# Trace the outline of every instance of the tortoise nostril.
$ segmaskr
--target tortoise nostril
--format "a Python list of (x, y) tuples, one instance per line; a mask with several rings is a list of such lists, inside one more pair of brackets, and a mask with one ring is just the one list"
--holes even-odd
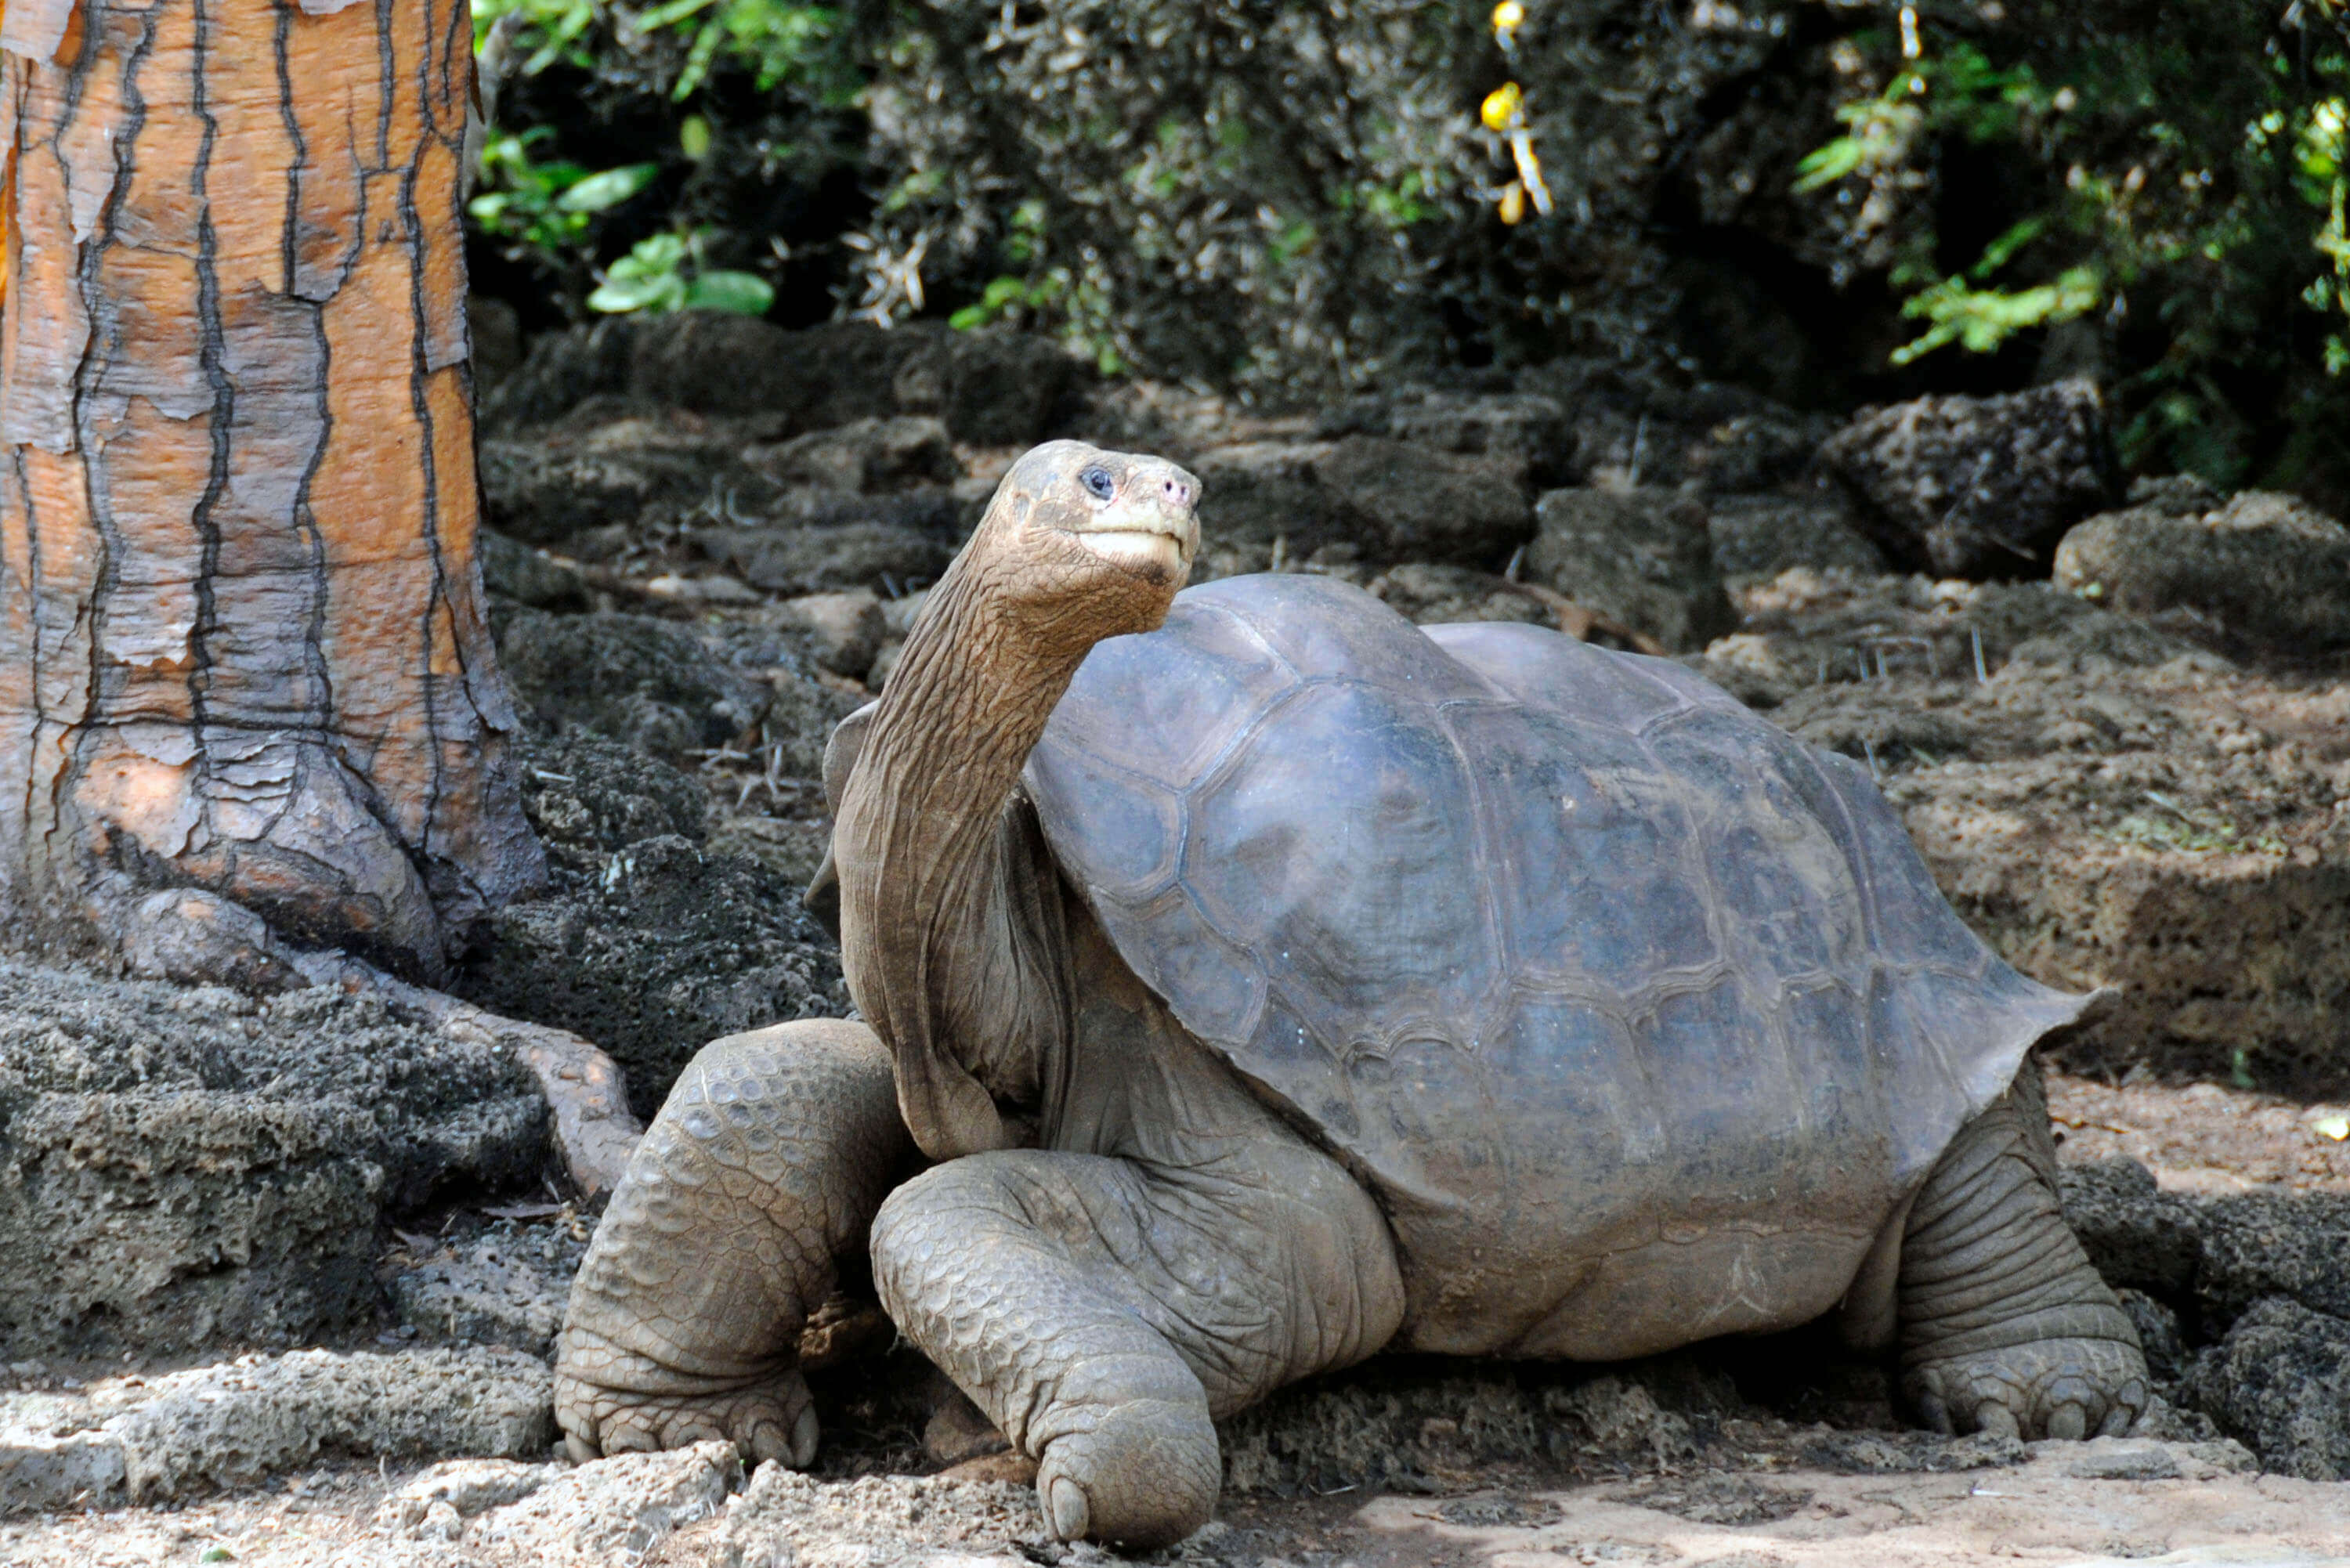
[(1193, 501), (1192, 486), (1186, 481), (1171, 477), (1162, 481), (1162, 490), (1167, 501), (1177, 506), (1190, 506)]

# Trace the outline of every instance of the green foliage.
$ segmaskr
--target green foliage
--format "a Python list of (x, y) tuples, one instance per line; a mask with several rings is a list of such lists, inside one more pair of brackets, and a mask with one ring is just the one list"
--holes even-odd
[(789, 268), (790, 240), (761, 222), (768, 211), (804, 209), (810, 191), (860, 160), (863, 128), (854, 102), (865, 86), (867, 56), (839, 6), (785, 0), (660, 0), (638, 9), (588, 0), (475, 0), (477, 41), (503, 18), (516, 17), (499, 113), (470, 211), (478, 225), (543, 279), (563, 311), (700, 307), (763, 311)]
[(1061, 292), (1062, 281), (1049, 276), (1034, 282), (1021, 276), (1003, 275), (989, 281), (977, 302), (953, 312), (949, 318), (950, 326), (958, 330), (969, 330), (1005, 321), (1016, 321), (1024, 311), (1049, 306)]
[(702, 234), (662, 234), (638, 243), (628, 255), (611, 264), (599, 286), (586, 300), (589, 309), (610, 314), (705, 309), (763, 317), (775, 301), (774, 286), (754, 273), (706, 267), (702, 258)]
[(525, 18), (525, 46), (532, 50), (520, 67), (524, 74), (536, 76), (560, 58), (582, 69), (593, 69), (594, 62), (588, 46), (590, 30), (599, 18), (597, 0), (476, 0), (472, 12), (477, 44), (502, 16), (518, 11)]
[(659, 174), (657, 164), (639, 163), (593, 172), (566, 161), (537, 161), (532, 151), (552, 139), (552, 130), (539, 126), (522, 132), (494, 135), (484, 145), (479, 182), (485, 188), (470, 202), (467, 212), (485, 231), (506, 238), (524, 253), (539, 255), (557, 266), (580, 261), (592, 244), (597, 216), (643, 191)]
[[(1848, 255), (1866, 255), (1927, 329), (1893, 353), (1906, 366), (1947, 347), (1987, 354), (2038, 329), (2074, 321), (2090, 329), (2125, 412), (2124, 456), (2143, 469), (2193, 469), (2223, 484), (2304, 481), (2350, 422), (2350, 387), (2328, 380), (2350, 369), (2350, 235), (2343, 225), (2345, 43), (2342, 1), (2182, 0), (2164, 6), (2017, 1), (1992, 27), (1975, 6), (1920, 5), (1914, 56), (1893, 29), (1863, 29), (1842, 41), (1856, 93), (1835, 110), (1846, 131), (1801, 161), (1793, 186), (1814, 201), (1835, 201)], [(2011, 206), (2003, 233), (1970, 254), (1952, 255), (1951, 226), (1970, 217), (1939, 194), (1960, 166), (1992, 171)]]
[[(669, 55), (654, 69), (666, 78), (669, 97), (682, 102), (704, 87), (714, 68), (731, 65), (745, 69), (762, 93), (789, 81), (812, 87), (827, 103), (843, 104), (863, 86), (844, 46), (842, 15), (837, 7), (777, 0), (665, 0), (638, 12), (610, 10), (617, 43), (666, 42)], [(473, 13), (477, 39), (507, 13), (518, 12), (525, 18), (518, 47), (528, 51), (520, 67), (525, 75), (536, 75), (559, 59), (589, 72), (598, 68), (597, 33), (608, 12), (594, 0), (477, 0)]]

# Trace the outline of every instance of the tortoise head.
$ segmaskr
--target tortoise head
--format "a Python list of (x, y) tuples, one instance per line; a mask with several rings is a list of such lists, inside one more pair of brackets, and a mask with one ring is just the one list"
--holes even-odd
[(959, 566), (984, 581), (989, 597), (1028, 612), (1063, 636), (1089, 644), (1105, 637), (1157, 628), (1189, 572), (1200, 538), (1196, 510), (1201, 486), (1193, 475), (1162, 458), (1104, 451), (1076, 441), (1055, 441), (1030, 450), (1008, 472)]

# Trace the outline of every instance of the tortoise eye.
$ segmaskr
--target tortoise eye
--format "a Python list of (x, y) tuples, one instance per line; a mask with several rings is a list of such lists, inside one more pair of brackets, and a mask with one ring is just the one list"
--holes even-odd
[(1097, 467), (1088, 467), (1078, 475), (1081, 484), (1098, 500), (1106, 501), (1113, 497), (1115, 490), (1114, 481), (1106, 470)]

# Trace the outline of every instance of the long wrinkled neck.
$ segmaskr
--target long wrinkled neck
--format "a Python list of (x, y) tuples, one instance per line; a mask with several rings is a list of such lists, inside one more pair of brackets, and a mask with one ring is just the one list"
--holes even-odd
[(1014, 851), (1004, 809), (1028, 756), (1090, 645), (1018, 621), (960, 561), (939, 586), (893, 671), (840, 805), (834, 848), (840, 878), (844, 971), (861, 1012), (891, 1048), (907, 1122), (926, 1152), (940, 1159), (1003, 1146), (1006, 1137), (984, 1079), (1016, 1079), (1066, 1005), (1053, 983), (1050, 916), (1036, 908), (1036, 878), (1005, 861)]

